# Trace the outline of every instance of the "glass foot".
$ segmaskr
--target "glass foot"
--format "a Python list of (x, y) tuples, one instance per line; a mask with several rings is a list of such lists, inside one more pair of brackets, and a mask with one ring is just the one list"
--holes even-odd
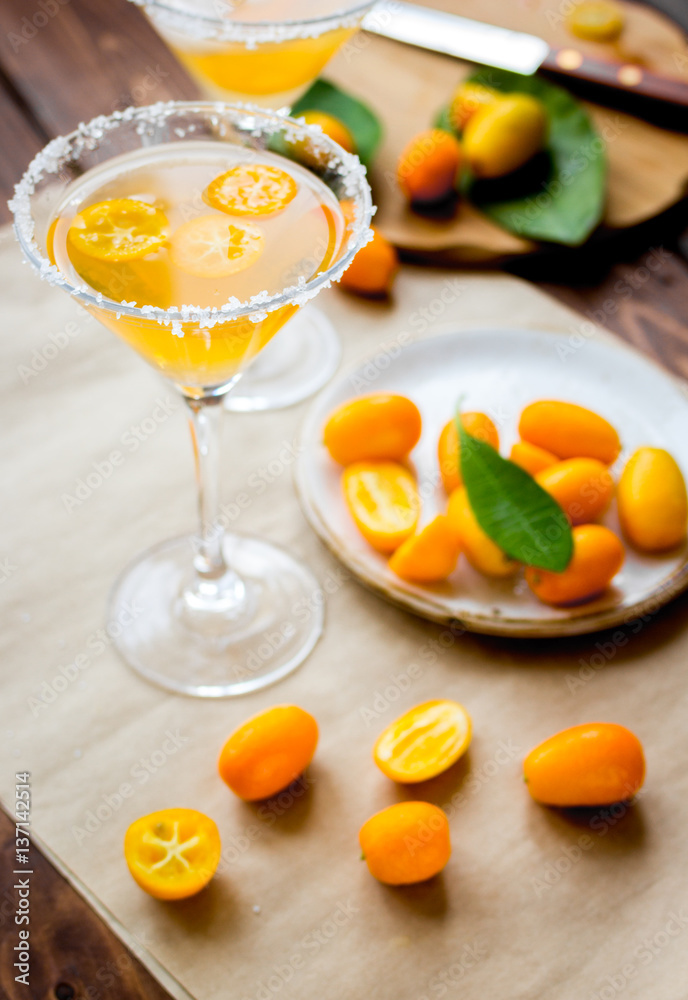
[(225, 396), (225, 408), (235, 412), (249, 412), (284, 408), (309, 398), (329, 381), (336, 371), (341, 357), (341, 344), (333, 325), (321, 311), (312, 306), (306, 306), (294, 316), (262, 351), (240, 380), (236, 388)]
[(227, 587), (227, 600), (215, 602), (215, 610), (209, 610), (195, 582), (193, 536), (171, 539), (146, 552), (125, 570), (113, 588), (108, 609), (108, 630), (119, 653), (130, 666), (149, 681), (174, 692), (201, 697), (230, 697), (244, 694), (272, 684), (296, 669), (314, 648), (323, 628), (322, 592), (312, 572), (282, 549), (252, 536), (226, 535), (223, 544), (224, 558), (233, 571)]

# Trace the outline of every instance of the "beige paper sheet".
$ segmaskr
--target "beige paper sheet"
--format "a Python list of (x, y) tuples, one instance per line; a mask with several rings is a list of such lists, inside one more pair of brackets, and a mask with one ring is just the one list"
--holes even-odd
[[(309, 530), (296, 504), (289, 465), (268, 484), (262, 471), (286, 443), (295, 442), (304, 407), (273, 414), (227, 418), (224, 499), (246, 490), (253, 501), (234, 523), (284, 545), (310, 563), (328, 593), (326, 634), (303, 667), (277, 687), (235, 701), (201, 702), (167, 695), (135, 677), (99, 639), (108, 587), (123, 566), (147, 546), (193, 526), (194, 502), (190, 452), (181, 405), (135, 451), (122, 444), (130, 426), (142, 425), (169, 391), (133, 354), (23, 266), (6, 229), (0, 240), (0, 285), (3, 304), (1, 424), (4, 498), (0, 550), (7, 576), (2, 587), (1, 795), (10, 804), (15, 770), (32, 771), (34, 831), (76, 883), (97, 899), (118, 933), (133, 940), (197, 1000), (323, 1000), (420, 1000), (437, 997), (584, 1000), (619, 996), (658, 1000), (684, 1000), (688, 969), (685, 893), (688, 780), (685, 760), (686, 599), (679, 600), (651, 621), (628, 627), (628, 643), (616, 646), (605, 635), (544, 644), (452, 635), (383, 603), (348, 577)], [(521, 281), (494, 274), (473, 276), (405, 267), (397, 283), (394, 304), (366, 303), (331, 289), (318, 302), (339, 327), (348, 363), (403, 331), (417, 332), (418, 308), (432, 304), (447, 286), (462, 292), (435, 322), (460, 326), (500, 324), (575, 330), (580, 319)], [(640, 802), (613, 817), (569, 816), (534, 805), (520, 780), (521, 757), (531, 746), (561, 727), (592, 719), (618, 720), (637, 732), (646, 746), (649, 778)], [(304, 793), (262, 810), (233, 798), (214, 772), (217, 752), (231, 728), (262, 707), (290, 700), (316, 715), (322, 738)], [(158, 903), (137, 889), (124, 865), (120, 843), (128, 823), (150, 810), (176, 805), (200, 808), (218, 821), (226, 852), (221, 874), (201, 896), (177, 905)], [(360, 859), (356, 832), (370, 813), (413, 794), (445, 806), (450, 815), (454, 854), (442, 876), (417, 888), (391, 889), (375, 882)], [(400, 710), (437, 695), (464, 702), (474, 719), (475, 739), (464, 762), (414, 792), (397, 787), (376, 771), (370, 756), (374, 737)], [(83, 503), (68, 513), (62, 498), (115, 448), (126, 459)], [(81, 653), (89, 658), (77, 674), (65, 668)], [(118, 802), (120, 785), (130, 785), (133, 794)]]

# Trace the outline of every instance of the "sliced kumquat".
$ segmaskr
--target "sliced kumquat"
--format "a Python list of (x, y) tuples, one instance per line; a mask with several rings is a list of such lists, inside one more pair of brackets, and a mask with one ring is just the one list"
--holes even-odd
[(403, 783), (413, 783), (427, 780), (441, 773), (454, 764), (466, 751), (470, 743), (472, 732), (471, 718), (465, 708), (457, 702), (443, 699), (428, 701), (416, 706), (390, 724), (379, 737), (373, 751), (374, 760), (382, 772), (392, 780)]
[(142, 817), (131, 824), (125, 834), (124, 847), (125, 858), (131, 874), (139, 886), (153, 897), (164, 900), (177, 900), (196, 894), (208, 884), (217, 869), (221, 853), (221, 843), (217, 826), (209, 817), (195, 810), (175, 808), (158, 811)]
[(263, 231), (256, 225), (248, 222), (234, 223), (214, 214), (206, 214), (190, 220), (180, 226), (173, 235), (170, 242), (170, 253), (173, 264), (187, 273), (200, 278), (221, 278), (237, 273), (251, 266), (264, 250), (265, 238)]
[(204, 197), (207, 203), (218, 210), (232, 215), (245, 216), (266, 216), (275, 214), (283, 210), (296, 196), (298, 189), (296, 182), (287, 172), (270, 165), (246, 163), (235, 166), (212, 181), (206, 190)]
[(420, 500), (414, 478), (406, 468), (394, 462), (358, 462), (347, 467), (343, 475), (343, 484), (345, 499), (354, 521), (364, 538), (377, 550), (384, 553), (392, 552), (415, 531), (420, 512)]
[(454, 571), (460, 552), (460, 546), (448, 518), (444, 515), (438, 515), (421, 531), (407, 539), (394, 553), (390, 559), (389, 566), (396, 575), (410, 582), (423, 583), (439, 582), (447, 578)]
[(132, 199), (123, 198), (100, 202), (85, 209), (76, 216), (69, 230), (68, 241), (81, 252), (97, 259), (116, 262), (129, 260), (143, 256), (160, 248), (167, 238), (168, 220), (161, 210), (145, 202)]

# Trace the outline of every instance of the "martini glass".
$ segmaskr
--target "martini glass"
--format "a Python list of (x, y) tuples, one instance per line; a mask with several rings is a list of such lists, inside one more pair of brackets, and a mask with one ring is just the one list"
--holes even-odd
[[(122, 573), (111, 594), (108, 620), (130, 621), (115, 643), (120, 654), (135, 671), (166, 689), (202, 697), (227, 697), (262, 688), (293, 671), (312, 650), (323, 628), (317, 581), (308, 569), (286, 551), (259, 538), (225, 533), (219, 502), (219, 432), (223, 398), (235, 388), (255, 355), (297, 309), (338, 279), (370, 235), (371, 199), (364, 171), (356, 157), (345, 153), (318, 130), (261, 109), (196, 102), (169, 102), (103, 116), (48, 144), (29, 166), (12, 199), (16, 233), (24, 254), (41, 277), (72, 295), (79, 304), (134, 347), (148, 363), (167, 376), (188, 405), (199, 494), (199, 533), (165, 541), (142, 555)], [(339, 239), (324, 259), (322, 248), (312, 246), (312, 259), (322, 263), (297, 281), (210, 307), (173, 305), (169, 308), (110, 298), (53, 263), (53, 245), (62, 213), (93, 178), (109, 178), (108, 183), (126, 183), (134, 164), (148, 157), (153, 167), (191, 161), (209, 153), (228, 162), (271, 163), (319, 194), (337, 214)], [(243, 229), (255, 233), (256, 225), (247, 223)], [(94, 266), (108, 268), (108, 261), (98, 260)], [(276, 148), (290, 156), (275, 155)]]
[[(208, 99), (245, 102), (270, 108), (288, 109), (306, 90), (337, 51), (356, 33), (363, 19), (374, 3), (357, 0), (133, 0), (144, 12)], [(290, 320), (290, 336), (275, 339), (266, 349), (236, 391), (226, 397), (227, 409), (245, 412), (273, 409), (293, 405), (313, 395), (335, 374), (341, 357), (341, 344), (333, 325), (318, 308), (311, 306)]]

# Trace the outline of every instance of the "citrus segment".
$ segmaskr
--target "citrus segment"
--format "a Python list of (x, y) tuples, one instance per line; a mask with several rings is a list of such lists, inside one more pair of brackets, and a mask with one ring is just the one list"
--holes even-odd
[(114, 262), (128, 260), (143, 256), (159, 248), (166, 241), (168, 221), (164, 213), (154, 206), (138, 200), (124, 198), (100, 202), (85, 209), (77, 215), (69, 230), (68, 238), (76, 248), (91, 257)]
[(421, 531), (405, 540), (390, 558), (389, 565), (391, 570), (402, 579), (416, 583), (434, 583), (445, 579), (454, 571), (460, 552), (460, 546), (448, 518), (444, 515), (438, 515)]
[(287, 172), (268, 164), (238, 164), (209, 183), (205, 193), (205, 201), (216, 209), (229, 214), (241, 216), (267, 216), (282, 211), (295, 197), (298, 190), (296, 182)]
[(139, 886), (155, 898), (166, 900), (182, 899), (195, 894), (205, 887), (215, 873), (221, 854), (221, 843), (218, 830), (214, 822), (203, 813), (190, 809), (164, 809), (142, 817), (130, 825), (125, 835), (124, 848), (126, 862), (133, 877)]
[(439, 774), (454, 764), (469, 746), (472, 730), (471, 719), (464, 707), (452, 700), (433, 700), (418, 705), (394, 721), (385, 729), (376, 742), (373, 754), (376, 763), (385, 775), (398, 782), (413, 783), (427, 780)]
[(207, 214), (188, 221), (180, 226), (172, 236), (170, 250), (173, 264), (187, 273), (200, 278), (221, 278), (240, 272), (253, 264), (263, 251), (265, 243), (264, 233), (259, 227), (251, 223), (231, 223), (226, 219), (213, 214)]
[(348, 466), (343, 475), (343, 484), (345, 499), (353, 519), (364, 538), (377, 550), (384, 553), (392, 552), (415, 531), (420, 512), (420, 500), (414, 479), (410, 472), (402, 466), (392, 462), (360, 462)]

